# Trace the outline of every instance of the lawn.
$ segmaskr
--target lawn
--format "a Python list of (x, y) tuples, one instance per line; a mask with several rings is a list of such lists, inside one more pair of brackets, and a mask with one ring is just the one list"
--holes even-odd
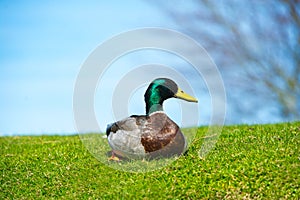
[[(207, 127), (199, 127), (187, 154), (175, 160), (141, 161), (126, 161), (109, 163), (106, 156), (103, 152), (108, 148), (105, 138), (99, 137), (99, 134), (93, 134), (87, 139), (96, 138), (89, 141), (93, 148), (87, 149), (84, 137), (74, 136), (38, 136), (0, 137), (1, 151), (0, 169), (2, 173), (0, 177), (0, 199), (134, 199), (300, 199), (300, 122), (269, 125), (253, 125), (225, 126), (214, 148), (204, 157), (199, 157), (199, 151), (205, 138)], [(143, 173), (148, 167), (152, 170)], [(168, 165), (163, 167), (167, 161)]]

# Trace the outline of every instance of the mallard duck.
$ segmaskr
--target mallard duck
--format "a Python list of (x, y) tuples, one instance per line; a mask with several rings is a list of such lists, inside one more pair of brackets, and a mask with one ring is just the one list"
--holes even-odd
[(108, 142), (112, 150), (112, 154), (109, 160), (114, 160), (119, 161), (119, 158), (151, 158), (149, 159), (177, 156), (181, 155), (186, 150), (187, 142), (179, 127), (175, 122), (171, 120), (163, 110), (163, 103), (165, 100), (173, 97), (185, 100), (191, 102), (198, 102), (197, 99), (187, 94), (180, 89), (174, 81), (166, 78), (158, 78), (151, 82), (145, 93), (144, 97), (146, 105), (146, 115), (133, 115), (124, 119), (108, 125), (106, 131)]

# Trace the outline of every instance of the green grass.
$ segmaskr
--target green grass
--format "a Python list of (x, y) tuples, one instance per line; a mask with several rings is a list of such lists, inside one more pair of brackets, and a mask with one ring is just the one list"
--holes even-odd
[[(93, 135), (87, 139), (95, 138), (95, 141), (89, 141), (90, 152), (86, 147), (87, 142), (82, 142), (78, 136), (74, 136), (4, 137), (0, 138), (1, 150), (0, 168), (2, 172), (0, 178), (0, 199), (127, 199), (258, 199), (300, 199), (300, 122), (273, 125), (237, 126), (225, 126), (214, 148), (203, 159), (198, 156), (208, 127), (200, 127), (187, 155), (181, 157), (175, 161), (171, 160), (165, 168), (155, 169), (164, 165), (166, 161), (129, 161), (118, 163), (107, 163), (104, 152), (107, 148), (105, 139)], [(147, 170), (147, 166), (155, 170), (144, 173), (133, 173), (115, 169), (137, 171)]]

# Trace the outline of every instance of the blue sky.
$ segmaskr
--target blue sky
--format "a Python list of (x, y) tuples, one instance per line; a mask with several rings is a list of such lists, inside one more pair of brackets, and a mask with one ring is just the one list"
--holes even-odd
[[(117, 34), (134, 29), (146, 27), (156, 27), (181, 30), (168, 15), (153, 2), (140, 0), (122, 1), (9, 1), (2, 0), (0, 4), (0, 124), (0, 135), (72, 134), (77, 132), (74, 122), (73, 109), (73, 97), (74, 85), (82, 65), (93, 50), (99, 45)], [(199, 100), (198, 108), (200, 112), (199, 125), (209, 124), (212, 110), (210, 95), (205, 86), (205, 81), (200, 78), (195, 84), (195, 78), (193, 72), (188, 70), (190, 65), (178, 57), (162, 52), (154, 52), (149, 49), (142, 52), (136, 52), (122, 57), (112, 64), (110, 69), (106, 71), (105, 76), (99, 83), (95, 96), (95, 112), (101, 130), (93, 131), (104, 131), (107, 123), (117, 120), (112, 115), (112, 101), (113, 89), (125, 74), (144, 64), (155, 63), (173, 67), (188, 79), (196, 91), (196, 96)], [(143, 94), (146, 88), (146, 84), (131, 93), (131, 98), (128, 102), (128, 114), (144, 114), (144, 107)], [(281, 121), (271, 111), (259, 110), (256, 118), (252, 119), (240, 115), (235, 123), (265, 123)], [(180, 114), (182, 102), (173, 99), (164, 104), (166, 112), (179, 124), (182, 119)], [(232, 122), (236, 117), (230, 108), (227, 111), (227, 121)], [(193, 10), (193, 4), (186, 4), (182, 1), (176, 1), (182, 4), (183, 9)], [(250, 103), (240, 93), (235, 95), (240, 96), (242, 102)], [(274, 112), (278, 109), (274, 107)]]
[[(0, 117), (0, 135), (47, 134), (60, 134), (77, 132), (74, 126), (72, 103), (74, 84), (82, 64), (91, 52), (100, 44), (114, 35), (126, 31), (142, 27), (154, 27), (171, 28), (175, 26), (157, 7), (145, 1), (111, 1), (107, 2), (99, 1), (39, 1), (0, 1), (0, 44), (0, 108), (1, 112)], [(143, 96), (144, 86), (132, 96), (140, 101), (138, 104), (130, 103), (128, 112), (135, 112), (144, 113)], [(131, 63), (126, 58), (122, 65), (128, 65), (128, 69), (135, 64), (144, 64), (141, 59), (136, 63)], [(100, 122), (102, 130), (112, 118), (103, 118), (107, 119)], [(171, 106), (178, 108), (178, 103), (170, 101)], [(99, 110), (102, 105), (95, 105)], [(117, 68), (114, 72), (120, 72)], [(96, 96), (96, 101), (100, 98)]]

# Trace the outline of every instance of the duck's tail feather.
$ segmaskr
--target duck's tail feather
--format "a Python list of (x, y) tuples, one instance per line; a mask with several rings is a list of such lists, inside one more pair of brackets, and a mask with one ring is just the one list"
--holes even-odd
[(111, 131), (112, 125), (115, 123), (110, 123), (112, 124), (108, 124), (106, 129), (106, 133), (107, 137), (108, 137)]
[(117, 122), (109, 124), (108, 123), (106, 130), (106, 135), (109, 136), (111, 132), (116, 133), (116, 132), (119, 128), (118, 124), (117, 123)]

